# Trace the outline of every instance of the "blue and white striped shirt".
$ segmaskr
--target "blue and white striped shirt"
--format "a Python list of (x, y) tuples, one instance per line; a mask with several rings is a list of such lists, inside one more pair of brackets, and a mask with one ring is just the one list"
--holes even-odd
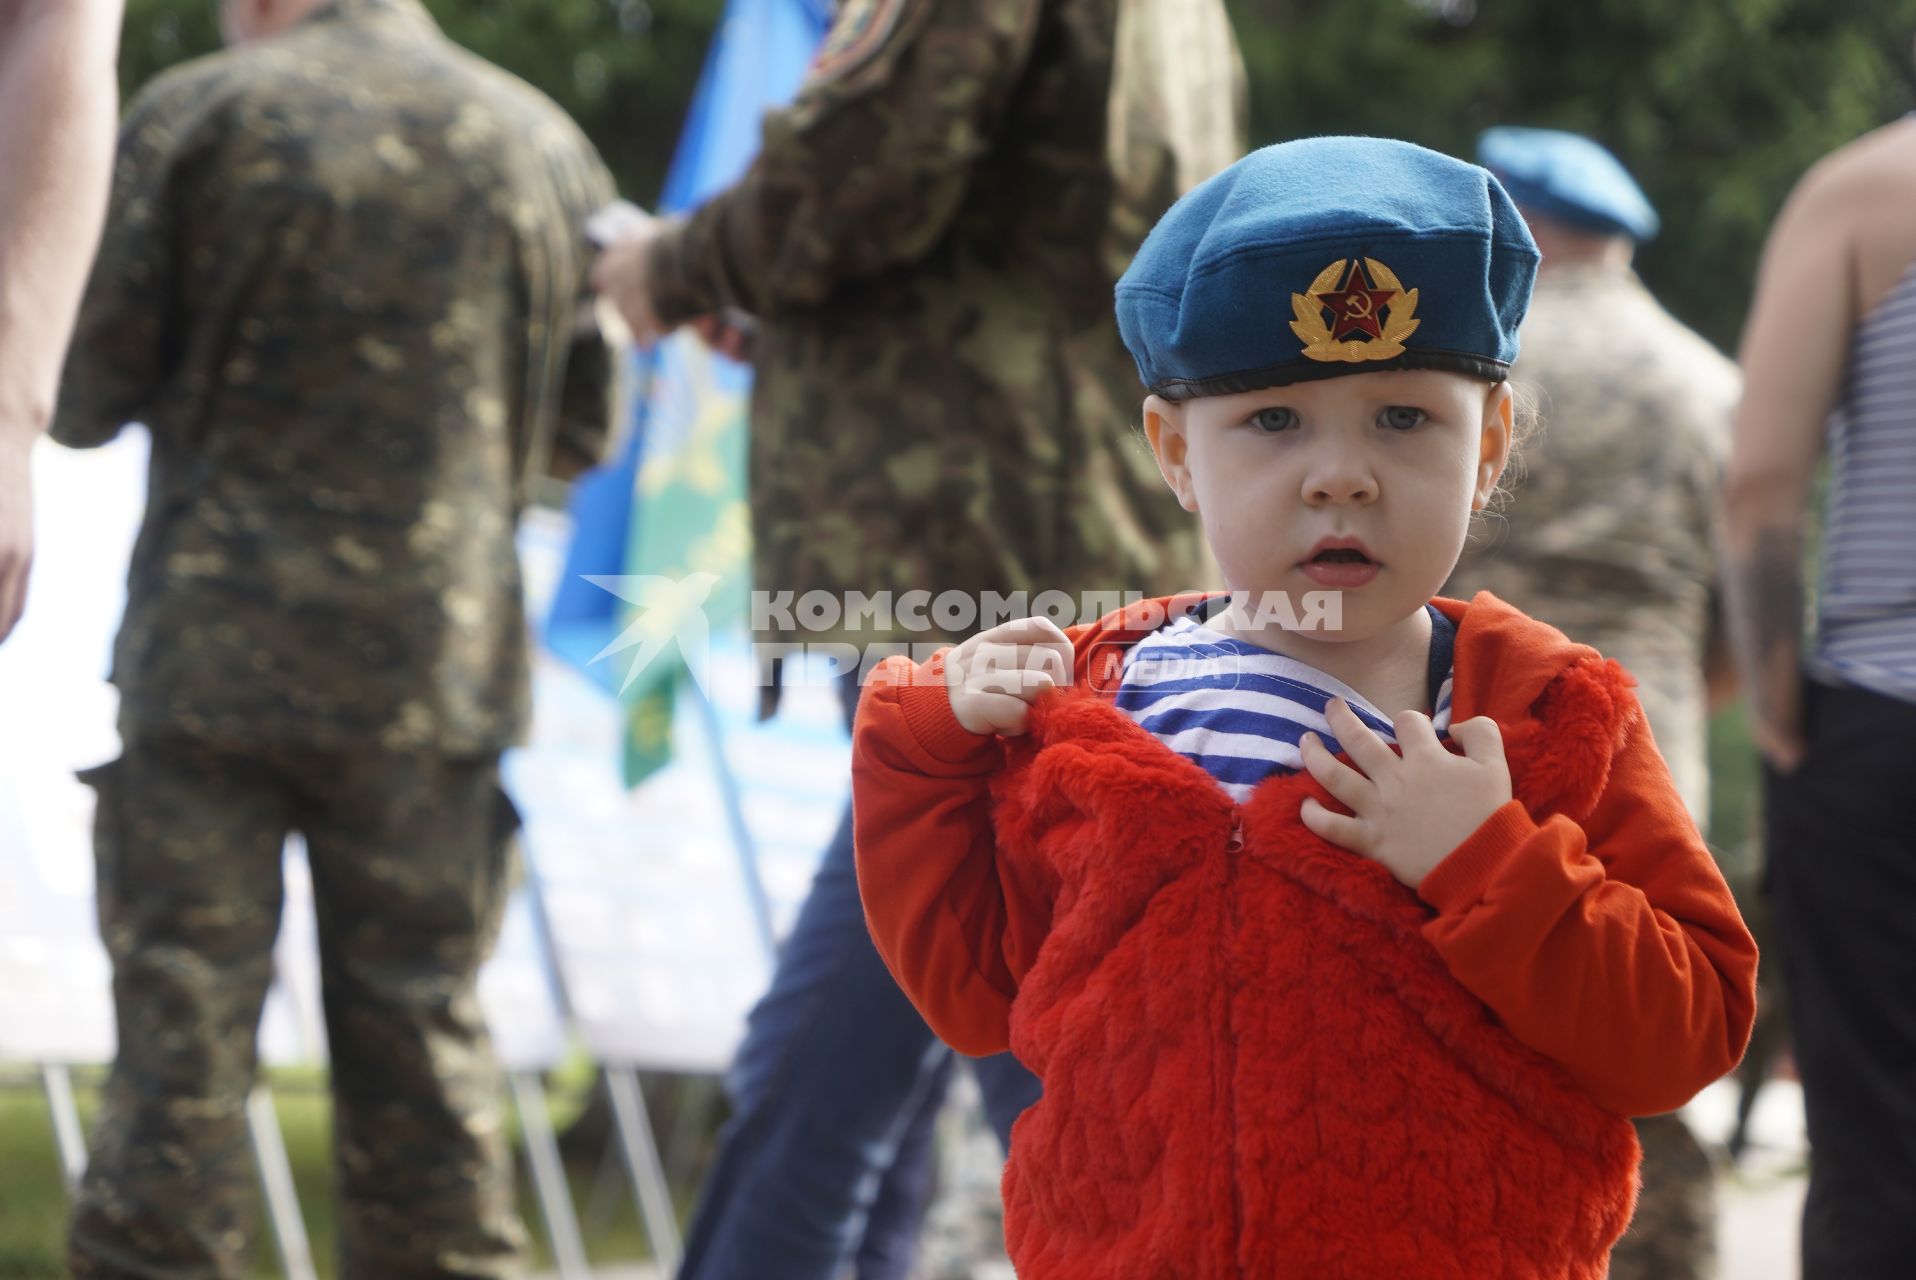
[(1831, 478), (1818, 601), (1818, 638), (1809, 666), (1816, 675), (1916, 703), (1916, 265), (1910, 266), (1888, 296), (1863, 320), (1851, 343), (1846, 395), (1830, 420)]
[[(1333, 753), (1342, 750), (1323, 715), (1332, 697), (1343, 697), (1366, 725), (1390, 743), (1396, 741), (1389, 717), (1348, 686), (1302, 662), (1225, 635), (1188, 615), (1138, 642), (1126, 653), (1116, 705), (1170, 748), (1206, 769), (1235, 801), (1242, 803), (1259, 783), (1272, 775), (1297, 773), (1303, 768), (1298, 743), (1304, 732), (1314, 732)], [(1448, 657), (1454, 625), (1433, 609), (1433, 648), (1443, 660), (1441, 683), (1434, 696), (1433, 726), (1444, 737), (1451, 718), (1452, 669)]]

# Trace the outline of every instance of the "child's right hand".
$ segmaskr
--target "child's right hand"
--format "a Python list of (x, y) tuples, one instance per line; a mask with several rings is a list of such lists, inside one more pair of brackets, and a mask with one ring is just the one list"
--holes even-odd
[(1026, 730), (1031, 703), (1045, 690), (1070, 683), (1074, 660), (1073, 646), (1060, 628), (1046, 617), (1014, 620), (975, 635), (948, 652), (944, 667), (951, 708), (960, 725), (972, 734), (1022, 735)]

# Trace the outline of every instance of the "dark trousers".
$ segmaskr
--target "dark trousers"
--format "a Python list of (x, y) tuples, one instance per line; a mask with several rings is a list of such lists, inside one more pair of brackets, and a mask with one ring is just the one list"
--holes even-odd
[(1795, 1052), (1804, 1085), (1811, 1150), (1810, 1182), (1803, 1226), (1804, 1280), (1905, 1280), (1916, 1273), (1916, 705), (1864, 690), (1811, 683), (1807, 687), (1807, 759), (1793, 774), (1766, 776), (1767, 833), (1775, 911), (1783, 948)]
[(1700, 1280), (1717, 1275), (1717, 1206), (1714, 1169), (1707, 1153), (1680, 1115), (1673, 1113), (1634, 1120), (1642, 1152), (1639, 1195), (1633, 1219), (1612, 1252), (1608, 1280)]
[(498, 783), (497, 756), (463, 760), (425, 754), (220, 749), (188, 739), (129, 741), (120, 760), (85, 775), (99, 794), (95, 830), (100, 931), (112, 960), (118, 1041), (70, 1230), (71, 1268), (80, 1279), (238, 1280), (245, 1270), (255, 1194), (244, 1107), (255, 1076), (257, 1031), (282, 904), (282, 845), (291, 830), (304, 832), (313, 879), (334, 1101), (342, 1280), (498, 1277), (516, 1273), (525, 1236), (515, 1214), (499, 1075), (477, 1004), (476, 975), (500, 927), (518, 823)]
[[(833, 839), (777, 965), (770, 989), (754, 1009), (727, 1084), (734, 1108), (690, 1230), (680, 1280), (833, 1280), (852, 1264), (859, 1280), (902, 1280), (910, 1271), (931, 1179), (932, 1131), (955, 1055), (938, 1041), (892, 980), (867, 932), (856, 882), (850, 812)], [(1039, 1095), (1038, 1081), (1008, 1054), (973, 1062), (993, 1129), (1007, 1142), (1012, 1121)], [(856, 704), (856, 685), (847, 685), (847, 715)]]

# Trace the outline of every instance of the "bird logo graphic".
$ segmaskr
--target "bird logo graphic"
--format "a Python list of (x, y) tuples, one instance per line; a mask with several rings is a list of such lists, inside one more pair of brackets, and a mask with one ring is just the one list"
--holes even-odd
[(708, 692), (706, 681), (710, 658), (710, 628), (704, 606), (720, 576), (707, 572), (693, 572), (679, 578), (660, 575), (585, 575), (587, 581), (634, 606), (633, 620), (589, 661), (594, 663), (629, 649), (634, 650), (619, 690), (622, 696), (651, 664), (676, 643), (680, 660), (702, 692)]

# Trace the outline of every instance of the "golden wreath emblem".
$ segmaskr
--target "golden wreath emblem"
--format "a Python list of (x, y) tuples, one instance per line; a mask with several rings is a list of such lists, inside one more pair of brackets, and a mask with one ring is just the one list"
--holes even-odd
[[(1305, 294), (1292, 294), (1295, 318), (1290, 327), (1304, 344), (1303, 356), (1321, 362), (1358, 362), (1387, 359), (1404, 353), (1404, 342), (1422, 323), (1414, 315), (1419, 295), (1418, 289), (1405, 290), (1397, 276), (1377, 259), (1340, 259), (1322, 270)], [(1345, 334), (1357, 332), (1365, 336), (1339, 341)]]

